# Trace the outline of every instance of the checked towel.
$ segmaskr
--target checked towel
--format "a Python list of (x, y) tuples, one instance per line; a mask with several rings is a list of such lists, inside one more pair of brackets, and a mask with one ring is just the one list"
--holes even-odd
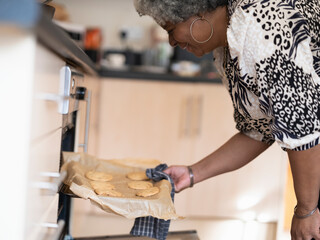
[[(158, 240), (165, 240), (167, 236), (169, 229), (170, 224), (170, 220), (166, 220), (155, 218), (151, 216), (136, 218), (134, 225), (131, 230), (129, 234), (136, 236), (144, 236), (157, 239)], [(161, 164), (156, 167), (151, 169), (146, 169), (146, 175), (151, 179), (156, 182), (165, 179), (170, 182), (172, 187), (171, 194), (172, 201), (174, 201), (174, 195), (175, 191), (174, 188), (174, 184), (172, 180), (168, 175), (163, 172), (168, 166), (165, 164)]]

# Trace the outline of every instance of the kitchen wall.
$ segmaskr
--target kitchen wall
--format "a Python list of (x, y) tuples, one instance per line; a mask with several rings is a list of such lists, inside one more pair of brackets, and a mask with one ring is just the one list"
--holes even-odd
[(132, 0), (122, 0), (118, 1), (110, 0), (67, 0), (69, 1), (61, 0), (54, 0), (53, 2), (64, 6), (69, 14), (70, 22), (83, 25), (86, 27), (97, 27), (101, 28), (103, 35), (103, 39), (102, 48), (106, 48), (115, 47), (119, 48), (123, 47), (119, 37), (119, 30), (124, 29), (129, 29), (131, 38), (129, 44), (131, 48), (138, 50), (144, 48), (150, 44), (150, 30), (155, 24), (152, 18), (148, 16), (140, 17), (134, 8)]

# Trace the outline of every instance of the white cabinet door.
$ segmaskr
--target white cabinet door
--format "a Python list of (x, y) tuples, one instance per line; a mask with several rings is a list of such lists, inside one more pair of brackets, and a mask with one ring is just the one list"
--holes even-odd
[(30, 153), (28, 163), (28, 174), (25, 228), (27, 239), (44, 239), (49, 230), (41, 226), (48, 223), (56, 223), (57, 219), (58, 203), (58, 198), (56, 192), (44, 189), (54, 185), (59, 173), (59, 169), (62, 131), (62, 116), (58, 109), (59, 100), (60, 70), (66, 63), (41, 45), (37, 45), (35, 53), (34, 77), (32, 107), (30, 110), (32, 113), (30, 128)]
[[(192, 151), (192, 140), (189, 136), (191, 126), (190, 97), (193, 93), (194, 88), (194, 84), (174, 83), (151, 81), (123, 80), (119, 79), (104, 79), (102, 83), (102, 87), (100, 103), (100, 110), (98, 148), (98, 156), (105, 159), (116, 158), (146, 158), (157, 159), (169, 165), (174, 164), (184, 164), (188, 162)], [(175, 198), (178, 213), (185, 214), (186, 200), (186, 193), (182, 193)]]
[(102, 158), (124, 158), (128, 157), (139, 158), (154, 158), (169, 164), (176, 163), (183, 163), (189, 157), (190, 141), (185, 135), (186, 130), (188, 123), (186, 119), (185, 100), (190, 94), (192, 90), (192, 85), (147, 81), (143, 81), (111, 79), (105, 79), (102, 83), (102, 88), (100, 104), (99, 135), (99, 147), (98, 156)]
[[(275, 221), (279, 218), (281, 199), (283, 188), (282, 180), (285, 175), (285, 165), (284, 154), (280, 147), (275, 144), (251, 163), (236, 171), (218, 176), (200, 183), (193, 188), (189, 190), (188, 213), (190, 215), (197, 216), (231, 218), (258, 218), (270, 221)], [(232, 103), (227, 90), (222, 85), (204, 84), (199, 84), (196, 93), (196, 102), (200, 100), (198, 109), (196, 108), (197, 121), (196, 125), (197, 129), (194, 140), (194, 152), (193, 161), (198, 161), (218, 148), (237, 132), (233, 118), (233, 110)]]
[(58, 58), (52, 53), (50, 52), (41, 45), (37, 45), (35, 59), (33, 93), (32, 117), (31, 134), (32, 141), (38, 138), (40, 139), (47, 134), (52, 131), (56, 130), (62, 126), (62, 115), (59, 113), (58, 108), (59, 100), (61, 100), (61, 96), (59, 96), (60, 78), (60, 70), (65, 64), (65, 62)]
[[(98, 157), (103, 158), (123, 158), (128, 157), (155, 158), (169, 165), (174, 164), (180, 164), (189, 165), (201, 159), (215, 150), (237, 132), (233, 118), (233, 107), (227, 91), (223, 86), (219, 84), (162, 82), (112, 79), (104, 79), (102, 83), (100, 106), (98, 149)], [(225, 174), (198, 184), (193, 188), (177, 194), (175, 204), (178, 214), (189, 216), (212, 217), (227, 217), (231, 218), (246, 217), (254, 211), (254, 215), (274, 220), (278, 217), (282, 189), (283, 167), (286, 162), (282, 160), (283, 154), (279, 147), (275, 145), (247, 166), (235, 172)]]
[(225, 142), (236, 133), (235, 124), (233, 117), (233, 107), (228, 92), (222, 84), (207, 84), (203, 83), (197, 85), (194, 97), (195, 106), (194, 109), (195, 120), (194, 142), (194, 160), (198, 160), (206, 156), (211, 153)]

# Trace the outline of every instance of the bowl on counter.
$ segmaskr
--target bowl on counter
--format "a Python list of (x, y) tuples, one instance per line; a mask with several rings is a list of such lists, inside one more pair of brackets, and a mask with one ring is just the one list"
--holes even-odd
[(201, 69), (200, 65), (190, 61), (179, 61), (181, 62), (174, 63), (171, 65), (171, 69), (173, 73), (179, 76), (187, 77), (191, 77), (199, 75), (201, 71)]

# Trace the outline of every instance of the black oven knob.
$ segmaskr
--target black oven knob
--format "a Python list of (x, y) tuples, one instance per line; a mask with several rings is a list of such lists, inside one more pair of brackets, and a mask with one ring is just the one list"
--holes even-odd
[(86, 90), (88, 90), (84, 87), (77, 87), (76, 90), (75, 98), (78, 100), (85, 100), (86, 94)]

